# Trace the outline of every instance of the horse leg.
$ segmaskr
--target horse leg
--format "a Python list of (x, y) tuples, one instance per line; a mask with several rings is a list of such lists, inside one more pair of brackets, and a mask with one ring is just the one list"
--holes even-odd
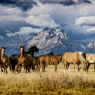
[(6, 72), (7, 75), (7, 67), (9, 66), (5, 66)]
[(70, 74), (70, 65), (72, 65), (68, 63), (68, 68)]
[(76, 70), (75, 69), (77, 68), (75, 68), (76, 64), (77, 63), (74, 63), (74, 73)]
[(18, 63), (15, 67), (14, 73), (15, 72), (16, 72), (17, 69), (19, 65)]
[(57, 71), (57, 63), (55, 63), (55, 71)]
[(1, 66), (1, 72), (3, 72), (2, 65)]
[(40, 63), (39, 67), (39, 71), (40, 73), (40, 69), (43, 63)]
[[(90, 64), (90, 63), (88, 63), (87, 68), (87, 73), (89, 68)], [(95, 69), (94, 67), (94, 72), (95, 70)], [(95, 63), (94, 66), (95, 67)]]
[(78, 68), (78, 73), (80, 71), (79, 64), (77, 64)]
[(4, 74), (5, 72), (5, 65), (4, 67)]
[(21, 67), (20, 65), (20, 67), (18, 73), (18, 75), (24, 65), (24, 62)]
[(64, 62), (64, 72), (66, 72), (67, 66), (67, 62), (65, 60)]
[(12, 67), (11, 64), (9, 65), (10, 71), (12, 71)]
[(95, 62), (94, 64), (94, 73), (95, 71)]
[(45, 72), (45, 64), (46, 63), (42, 64), (42, 71)]

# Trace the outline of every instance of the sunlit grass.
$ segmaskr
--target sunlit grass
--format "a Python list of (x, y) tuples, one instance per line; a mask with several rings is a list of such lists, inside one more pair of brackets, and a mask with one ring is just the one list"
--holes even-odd
[(90, 70), (89, 73), (85, 73), (81, 71), (81, 72), (77, 73), (79, 72), (74, 73), (72, 68), (71, 73), (64, 73), (63, 65), (59, 65), (58, 67), (58, 71), (56, 72), (54, 72), (54, 66), (49, 66), (46, 68), (46, 72), (37, 72), (25, 73), (21, 72), (20, 74), (15, 74), (9, 71), (8, 70), (8, 74), (3, 74), (5, 73), (0, 72), (0, 95), (90, 95), (95, 93), (95, 81), (94, 72)]

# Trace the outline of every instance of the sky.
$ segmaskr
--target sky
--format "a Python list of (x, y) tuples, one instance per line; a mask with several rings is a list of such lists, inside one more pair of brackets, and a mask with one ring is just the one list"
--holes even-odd
[(18, 34), (22, 36), (27, 36), (31, 33), (38, 33), (42, 31), (45, 27), (54, 28), (52, 29), (60, 28), (64, 30), (66, 32), (70, 39), (74, 40), (81, 41), (89, 43), (90, 41), (95, 39), (95, 0), (0, 0), (0, 39), (4, 39), (4, 38), (6, 35), (10, 37), (15, 35)]

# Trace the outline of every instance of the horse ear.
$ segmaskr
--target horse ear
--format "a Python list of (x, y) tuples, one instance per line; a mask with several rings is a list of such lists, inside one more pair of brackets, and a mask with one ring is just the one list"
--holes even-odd
[(22, 46), (19, 46), (19, 50), (21, 47)]

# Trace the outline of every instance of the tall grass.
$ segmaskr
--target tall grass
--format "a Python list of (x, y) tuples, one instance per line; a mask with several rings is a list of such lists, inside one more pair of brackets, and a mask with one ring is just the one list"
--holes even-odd
[(30, 79), (29, 81), (26, 77), (22, 76), (16, 77), (18, 76), (12, 76), (5, 79), (1, 78), (0, 79), (0, 95), (32, 95), (30, 94), (35, 95), (79, 95), (83, 94), (81, 95), (86, 95), (93, 94), (95, 91), (95, 84), (94, 80), (89, 80), (86, 78), (81, 77), (83, 76), (75, 76), (71, 77), (67, 75), (64, 75), (64, 74), (60, 76), (51, 75), (50, 77), (46, 76), (41, 76), (43, 75), (39, 74), (39, 78), (35, 79)]

